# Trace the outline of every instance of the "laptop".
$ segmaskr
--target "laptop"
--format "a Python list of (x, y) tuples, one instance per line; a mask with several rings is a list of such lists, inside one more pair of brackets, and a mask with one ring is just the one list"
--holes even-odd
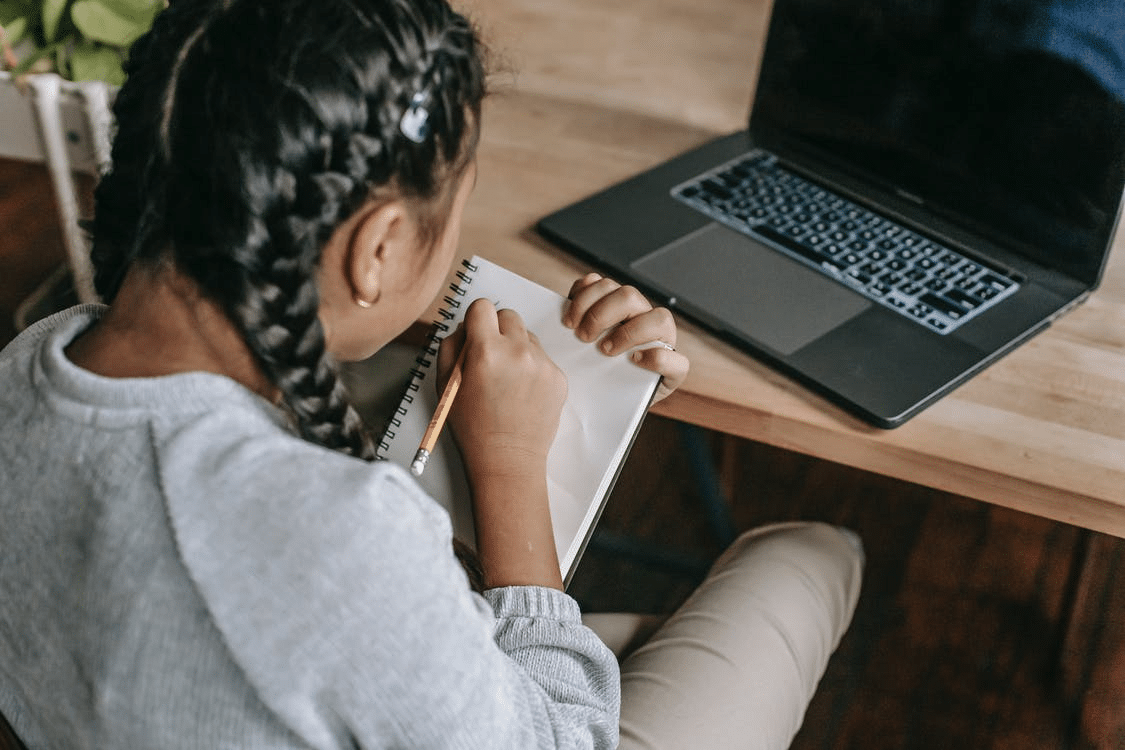
[(899, 426), (1082, 301), (1099, 284), (1121, 211), (1125, 172), (1125, 4), (1117, 0), (1077, 2), (1026, 0), (774, 0), (747, 129), (714, 140), (542, 219), (536, 226), (545, 237), (764, 360), (852, 413), (881, 428)]

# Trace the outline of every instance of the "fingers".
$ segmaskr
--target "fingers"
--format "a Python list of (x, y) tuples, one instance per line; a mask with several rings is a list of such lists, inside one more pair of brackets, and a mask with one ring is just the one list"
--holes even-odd
[(659, 346), (636, 350), (630, 357), (635, 363), (644, 368), (659, 373), (662, 377), (660, 384), (654, 397), (654, 402), (661, 400), (681, 386), (686, 379), (690, 368), (690, 362), (686, 356), (679, 352)]
[(497, 323), (500, 334), (506, 336), (513, 336), (534, 338), (533, 334), (528, 331), (521, 316), (513, 310), (505, 308), (496, 312)]
[(648, 310), (624, 320), (608, 331), (598, 343), (599, 348), (607, 355), (613, 356), (646, 344), (659, 343), (675, 348), (677, 336), (675, 320), (668, 308), (649, 308)]
[(576, 293), (596, 282), (604, 278), (598, 273), (589, 273), (574, 282), (568, 294), (568, 299), (573, 299)]
[(574, 329), (577, 336), (587, 342), (598, 341), (599, 349), (611, 356), (635, 349), (631, 357), (640, 366), (658, 373), (663, 377), (655, 399), (660, 400), (680, 386), (686, 378), (690, 367), (689, 359), (674, 350), (677, 332), (674, 316), (667, 308), (653, 306), (635, 287), (622, 285), (597, 273), (590, 273), (575, 281), (569, 292), (569, 303), (563, 317), (564, 324)]
[(574, 329), (579, 339), (589, 342), (603, 337), (598, 346), (607, 354), (614, 355), (646, 343), (659, 341), (674, 347), (676, 342), (676, 325), (672, 314), (665, 308), (656, 308), (633, 286), (625, 286), (596, 274), (589, 274), (575, 282), (570, 291), (570, 300), (563, 323)]
[(490, 300), (482, 297), (473, 301), (466, 311), (463, 325), (466, 331), (472, 331), (474, 335), (485, 335), (499, 333), (500, 329), (497, 310)]
[[(467, 346), (487, 345), (487, 341), (502, 335), (501, 315), (490, 301), (482, 298), (472, 302), (466, 311), (463, 322), (443, 339), (440, 345), (437, 359), (439, 378), (437, 384), (439, 388), (443, 388), (447, 378), (463, 348)], [(507, 327), (511, 329), (514, 325), (509, 316), (504, 316)]]
[[(668, 333), (674, 335), (675, 327), (670, 315), (665, 319), (657, 317), (626, 326), (621, 325), (653, 310), (651, 303), (633, 286), (623, 286), (615, 281), (595, 274), (589, 274), (576, 282), (570, 293), (568, 306), (564, 318), (564, 323), (575, 330), (577, 337), (588, 342), (594, 341), (608, 332), (615, 337), (633, 335), (630, 345), (623, 337), (613, 349), (617, 351), (655, 338), (642, 338), (650, 333)], [(624, 328), (620, 333), (613, 329)], [(674, 341), (666, 342), (674, 345)]]

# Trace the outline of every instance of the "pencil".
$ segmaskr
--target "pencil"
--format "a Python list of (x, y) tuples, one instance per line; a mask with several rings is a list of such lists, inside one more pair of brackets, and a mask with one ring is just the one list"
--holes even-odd
[(412, 474), (417, 477), (421, 476), (431, 453), (443, 428), (451, 406), (460, 386), (462, 379), (462, 366), (467, 346), (463, 345), (432, 417), (422, 438), (418, 449), (410, 467)]

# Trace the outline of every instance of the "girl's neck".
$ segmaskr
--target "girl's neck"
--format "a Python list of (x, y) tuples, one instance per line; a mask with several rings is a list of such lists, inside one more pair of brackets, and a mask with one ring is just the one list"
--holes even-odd
[(152, 377), (198, 371), (225, 375), (273, 401), (276, 397), (275, 389), (267, 380), (238, 331), (217, 304), (201, 295), (193, 282), (165, 264), (155, 265), (134, 265), (128, 273), (113, 303), (102, 318), (67, 347), (66, 354), (75, 364), (98, 375), (117, 378)]

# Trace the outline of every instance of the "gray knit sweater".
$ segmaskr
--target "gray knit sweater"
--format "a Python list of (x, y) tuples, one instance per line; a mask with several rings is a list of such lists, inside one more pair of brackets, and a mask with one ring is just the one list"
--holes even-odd
[(141, 379), (106, 379), (77, 368), (62, 349), (102, 311), (91, 306), (69, 310), (30, 328), (0, 354), (0, 709), (31, 748), (466, 748), (615, 747), (619, 706), (619, 678), (615, 658), (580, 621), (577, 603), (561, 592), (533, 587), (498, 589), (475, 596), (451, 553), (449, 517), (406, 473), (387, 463), (368, 464), (294, 438), (278, 410), (226, 377), (200, 373)]

